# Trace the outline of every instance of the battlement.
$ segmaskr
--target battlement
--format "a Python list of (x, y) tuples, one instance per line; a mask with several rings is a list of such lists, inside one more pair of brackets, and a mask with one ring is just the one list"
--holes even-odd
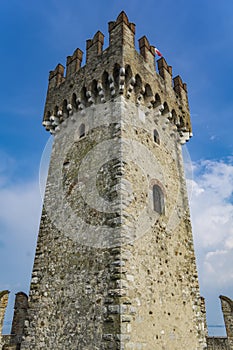
[(155, 65), (155, 47), (151, 45), (146, 35), (139, 39), (139, 53), (135, 48), (135, 24), (130, 22), (125, 12), (121, 12), (115, 21), (109, 22), (109, 46), (103, 51), (104, 35), (100, 30), (96, 32), (92, 39), (86, 40), (86, 64), (82, 66), (83, 53), (78, 47), (72, 55), (67, 57), (66, 68), (60, 63), (49, 75), (49, 83), (43, 121), (45, 128), (53, 134), (59, 131), (61, 123), (76, 111), (84, 112), (86, 108), (100, 103), (104, 103), (108, 100), (114, 100), (118, 95), (122, 95), (140, 105), (150, 108), (156, 108), (161, 115), (165, 116), (176, 126), (181, 138), (182, 143), (188, 140), (192, 134), (186, 84), (182, 82), (180, 76), (173, 78), (172, 69), (163, 57), (157, 61), (157, 72)]

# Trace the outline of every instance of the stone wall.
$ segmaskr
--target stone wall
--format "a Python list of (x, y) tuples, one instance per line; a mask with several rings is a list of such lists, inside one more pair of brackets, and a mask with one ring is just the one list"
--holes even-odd
[(233, 349), (229, 347), (228, 340), (226, 337), (207, 337), (207, 349), (210, 350), (230, 350)]

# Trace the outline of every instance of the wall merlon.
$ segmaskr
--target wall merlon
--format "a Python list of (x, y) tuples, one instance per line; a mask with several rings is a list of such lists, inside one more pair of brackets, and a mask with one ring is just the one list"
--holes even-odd
[(183, 83), (183, 88), (186, 92), (187, 94), (187, 84), (185, 83)]
[(27, 312), (28, 306), (28, 296), (23, 292), (18, 292), (20, 293), (16, 293), (14, 309), (14, 313), (11, 331), (12, 336), (13, 335), (22, 336), (23, 334), (24, 324)]
[(207, 338), (207, 349), (210, 350), (232, 350), (233, 348), (233, 300), (225, 296), (221, 295), (218, 297), (220, 298), (223, 315), (226, 331), (227, 337), (209, 336)]
[(104, 35), (102, 32), (98, 31), (97, 31), (93, 38), (94, 39), (88, 39), (86, 42), (86, 63), (87, 63), (93, 60), (96, 56), (101, 54), (103, 50), (104, 39)]
[(5, 290), (0, 292), (0, 347), (2, 344), (2, 332), (3, 324), (6, 310), (8, 303), (9, 292), (10, 293), (8, 290)]
[(58, 86), (62, 81), (63, 83), (64, 78), (64, 74), (65, 68), (62, 64), (58, 64), (54, 70), (49, 72), (49, 89)]
[(67, 58), (66, 67), (66, 77), (68, 77), (70, 76), (79, 70), (81, 67), (82, 60), (83, 56), (83, 53), (78, 47), (74, 52), (72, 56), (68, 56)]
[(179, 75), (177, 76), (173, 79), (174, 85), (174, 89), (177, 94), (181, 96), (181, 92), (183, 88), (183, 83), (181, 78)]
[(233, 300), (225, 296), (220, 295), (222, 296), (220, 296), (222, 311), (223, 313), (226, 330), (228, 340), (229, 348), (232, 349), (233, 349)]
[(172, 66), (168, 66), (168, 70), (171, 76), (172, 76)]
[(185, 82), (184, 84), (180, 76), (178, 75), (173, 79), (174, 89), (175, 93), (188, 105), (187, 85)]
[(2, 291), (0, 293), (0, 301), (4, 299), (2, 298), (7, 295), (9, 295), (10, 291), (6, 290)]
[(165, 82), (171, 86), (172, 86), (172, 67), (168, 65), (164, 57), (161, 57), (157, 62), (159, 74), (165, 81)]
[(135, 47), (134, 41), (135, 37), (135, 25), (134, 23), (130, 23), (127, 16), (123, 10), (119, 15), (116, 21), (112, 21), (108, 23), (109, 37), (110, 47), (114, 48), (117, 45), (124, 43), (126, 46)]
[(155, 70), (155, 58), (154, 60), (155, 54), (155, 49), (154, 47), (150, 45), (149, 41), (146, 36), (143, 36), (143, 37), (139, 39), (139, 46), (140, 54), (144, 57), (145, 61), (149, 64), (150, 68), (150, 69)]
[(113, 30), (116, 26), (123, 23), (127, 25), (134, 34), (135, 34), (135, 25), (134, 23), (130, 23), (128, 19), (128, 17), (124, 11), (122, 11), (117, 18), (117, 20), (115, 21), (110, 21), (109, 24), (109, 32)]

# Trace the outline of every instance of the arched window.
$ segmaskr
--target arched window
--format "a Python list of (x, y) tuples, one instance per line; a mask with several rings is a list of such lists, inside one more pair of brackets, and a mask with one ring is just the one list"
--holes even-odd
[(79, 138), (83, 138), (85, 135), (85, 124), (81, 124), (79, 128)]
[(156, 129), (154, 129), (153, 134), (153, 138), (155, 143), (160, 144), (160, 140), (159, 135)]
[(164, 214), (165, 207), (164, 206), (164, 196), (163, 192), (159, 186), (158, 185), (154, 185), (153, 188), (153, 207), (154, 211), (155, 211), (160, 214)]

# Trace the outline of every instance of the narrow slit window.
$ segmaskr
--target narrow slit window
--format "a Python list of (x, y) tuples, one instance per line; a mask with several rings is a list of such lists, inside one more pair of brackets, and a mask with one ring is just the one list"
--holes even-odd
[(83, 138), (85, 135), (85, 125), (83, 124), (81, 124), (79, 128), (79, 138)]
[(154, 129), (153, 134), (153, 138), (155, 143), (160, 144), (160, 140), (159, 135), (156, 129)]
[(160, 214), (164, 214), (164, 196), (163, 192), (159, 186), (158, 185), (154, 185), (153, 188), (153, 207), (154, 211), (155, 211)]

